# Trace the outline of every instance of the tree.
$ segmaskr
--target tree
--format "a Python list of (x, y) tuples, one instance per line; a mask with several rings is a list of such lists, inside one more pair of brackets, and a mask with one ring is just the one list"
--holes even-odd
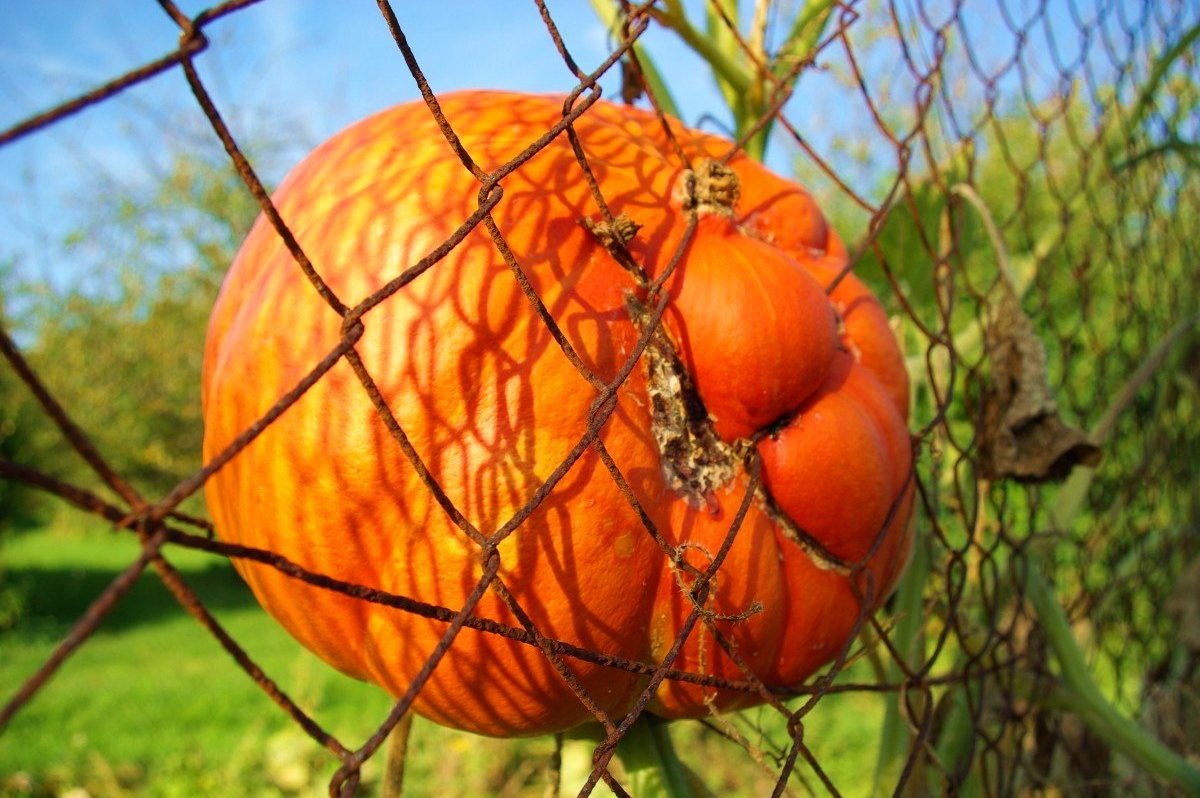
[[(149, 495), (165, 491), (200, 465), (202, 431), (199, 402), (200, 371), (207, 318), (224, 273), (255, 216), (258, 207), (222, 153), (176, 155), (162, 181), (147, 190), (126, 190), (100, 209), (92, 222), (68, 236), (63, 253), (86, 263), (95, 251), (104, 253), (88, 277), (63, 297), (26, 290), (23, 314), (33, 342), (25, 355), (44, 381), (117, 471)], [(27, 423), (25, 464), (31, 462), (60, 477), (85, 484), (94, 482), (85, 465), (62, 444), (57, 432), (44, 423)], [(18, 404), (33, 401), (23, 395)]]

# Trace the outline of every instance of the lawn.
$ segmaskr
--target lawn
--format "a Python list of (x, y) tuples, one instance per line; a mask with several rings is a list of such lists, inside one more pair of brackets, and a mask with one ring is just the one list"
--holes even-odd
[[(177, 605), (153, 574), (146, 574), (92, 637), (0, 734), (0, 796), (140, 796), (323, 795), (336, 762), (283, 714), (200, 626)], [(132, 536), (77, 522), (11, 536), (1, 552), (0, 581), (20, 599), (20, 622), (0, 635), (0, 696), (5, 700), (37, 668), (97, 594), (137, 555), (137, 545)], [(167, 554), (210, 609), (243, 647), (300, 705), (348, 746), (361, 744), (386, 714), (391, 700), (377, 689), (338, 674), (297, 645), (261, 610), (228, 563), (211, 555), (173, 548)], [(405, 783), (405, 795), (543, 795), (553, 742), (549, 737), (507, 742), (442, 729), (418, 719), (413, 731)], [(872, 764), (882, 703), (867, 695), (827, 697), (810, 717), (806, 739), (839, 786), (853, 795), (867, 784), (862, 766)], [(769, 794), (778, 768), (768, 757), (762, 765), (727, 741), (695, 724), (678, 724), (671, 730), (682, 755), (719, 795)], [(774, 715), (751, 711), (738, 721), (741, 728), (772, 730), (779, 725)], [(364, 771), (367, 795), (375, 794), (383, 756), (376, 756)], [(799, 795), (816, 779), (802, 769), (793, 783)]]

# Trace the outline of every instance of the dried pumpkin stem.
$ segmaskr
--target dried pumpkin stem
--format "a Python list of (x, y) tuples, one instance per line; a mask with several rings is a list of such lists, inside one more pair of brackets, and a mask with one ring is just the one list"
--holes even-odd
[(617, 247), (624, 248), (632, 241), (641, 226), (634, 221), (627, 214), (623, 213), (613, 218), (611, 222), (605, 221), (598, 221), (586, 218), (582, 219), (581, 223), (597, 240), (601, 245), (610, 250)]
[(684, 212), (700, 215), (712, 214), (732, 216), (734, 207), (740, 195), (740, 184), (736, 173), (729, 167), (713, 159), (704, 159), (697, 164), (695, 169), (683, 171), (676, 185), (674, 198)]
[[(696, 506), (706, 505), (713, 491), (732, 482), (744, 457), (744, 446), (726, 444), (716, 433), (696, 387), (667, 331), (660, 325), (653, 332), (644, 355), (651, 408), (651, 430), (659, 449), (665, 479), (669, 487)], [(738, 177), (731, 169), (713, 160), (704, 160), (693, 170), (685, 170), (676, 187), (676, 199), (686, 214), (697, 215), (716, 213), (730, 215), (739, 193)], [(652, 297), (658, 286), (651, 283), (644, 269), (630, 255), (628, 246), (641, 227), (625, 213), (607, 220), (581, 219), (580, 223), (617, 262), (634, 276), (640, 288), (650, 290)], [(653, 321), (645, 303), (634, 291), (626, 293), (626, 309), (637, 330), (644, 331)]]
[(579, 223), (590, 233), (597, 243), (604, 247), (619, 265), (633, 275), (639, 286), (645, 287), (649, 285), (650, 281), (644, 269), (634, 260), (627, 247), (641, 227), (626, 214), (622, 213), (608, 221), (582, 218)]

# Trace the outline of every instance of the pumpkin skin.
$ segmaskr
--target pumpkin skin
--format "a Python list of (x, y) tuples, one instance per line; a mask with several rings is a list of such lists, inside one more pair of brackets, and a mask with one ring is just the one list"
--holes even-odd
[[(662, 322), (722, 440), (758, 448), (768, 493), (827, 553), (866, 565), (852, 574), (796, 542), (761, 497), (753, 500), (703, 608), (756, 676), (770, 686), (796, 686), (843, 648), (860, 613), (872, 611), (893, 587), (909, 551), (911, 449), (905, 426), (908, 392), (903, 362), (881, 306), (851, 273), (825, 292), (847, 261), (844, 249), (805, 190), (739, 155), (730, 162), (742, 191), (732, 215), (704, 214), (666, 286), (671, 300)], [(427, 469), (459, 511), (486, 536), (492, 534), (527, 502), (582, 437), (597, 393), (562, 353), (481, 224), (434, 266), (366, 314), (356, 351)], [(277, 552), (308, 570), (457, 610), (483, 574), (479, 548), (443, 511), (392, 437), (344, 359), (206, 483), (206, 499), (220, 538)], [(409, 103), (359, 122), (318, 147), (284, 181), (273, 202), (326, 283), (349, 306), (362, 300), (444, 241), (477, 208), (479, 183), (457, 160), (424, 105)], [(658, 662), (667, 654), (692, 607), (681, 594), (689, 579), (674, 569), (590, 446), (524, 523), (500, 543), (500, 579), (542, 635), (631, 660)], [(204, 457), (212, 459), (302, 379), (338, 342), (343, 321), (315, 292), (270, 225), (260, 217), (229, 271), (210, 321), (203, 373)], [(568, 140), (561, 136), (502, 181), (504, 197), (491, 214), (526, 277), (584, 365), (606, 383), (614, 379), (640, 339), (625, 300), (646, 293), (579, 222), (601, 218)], [(415, 700), (415, 711), (442, 724), (493, 736), (563, 731), (593, 718), (537, 648), (467, 628), (460, 632)], [(263, 606), (304, 645), (346, 673), (402, 695), (445, 633), (446, 624), (309, 586), (263, 564), (235, 562)], [(642, 226), (627, 248), (652, 278), (662, 273), (682, 240), (688, 219), (675, 194), (682, 170), (656, 116), (598, 101), (573, 124), (609, 206)], [(599, 436), (657, 530), (702, 571), (721, 546), (749, 484), (743, 472), (696, 503), (669, 487), (652, 427), (647, 369), (631, 371)], [(468, 91), (439, 99), (468, 152), (485, 171), (501, 166), (562, 118), (562, 98)], [(696, 716), (761, 700), (757, 695), (665, 681), (649, 707), (663, 717)], [(610, 714), (629, 710), (647, 678), (566, 657), (580, 685)], [(746, 677), (701, 622), (680, 651), (674, 667), (739, 680)], [(693, 161), (724, 156), (729, 142), (673, 125), (675, 136)], [(495, 590), (488, 590), (473, 614), (521, 626)]]

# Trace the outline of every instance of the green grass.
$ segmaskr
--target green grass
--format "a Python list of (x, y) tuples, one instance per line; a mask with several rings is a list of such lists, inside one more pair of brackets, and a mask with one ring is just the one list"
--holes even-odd
[[(57, 795), (72, 787), (84, 787), (92, 796), (321, 795), (337, 763), (277, 708), (206, 631), (180, 608), (152, 574), (145, 575), (94, 635), (0, 734), (0, 796)], [(15, 628), (0, 633), (0, 693), (5, 701), (46, 658), (91, 601), (137, 554), (137, 542), (129, 535), (93, 529), (60, 530), (19, 534), (5, 545), (0, 580), (18, 595), (22, 614)], [(235, 639), (300, 705), (348, 746), (359, 746), (387, 714), (392, 701), (378, 689), (338, 674), (292, 641), (259, 607), (227, 562), (205, 554), (172, 548), (167, 555)], [(491, 740), (446, 730), (418, 721), (414, 729), (408, 779), (409, 795), (439, 794), (439, 783), (463, 794), (489, 791), (538, 779), (538, 769), (520, 765), (531, 751), (546, 760), (553, 742)], [(377, 779), (382, 756), (367, 763), (366, 778)]]
[[(0, 734), (0, 796), (57, 796), (79, 786), (94, 798), (129, 796), (323, 795), (336, 763), (271, 702), (210, 635), (179, 607), (152, 573), (147, 573), (93, 636)], [(88, 605), (137, 555), (137, 541), (127, 534), (62, 522), (10, 537), (0, 552), (0, 590), (17, 596), (21, 614), (15, 626), (0, 633), (0, 700), (5, 700), (37, 669)], [(338, 674), (297, 645), (261, 610), (227, 561), (201, 553), (171, 547), (166, 553), (218, 619), (280, 686), (347, 746), (359, 746), (386, 715), (392, 702), (380, 690)], [(418, 719), (412, 732), (405, 795), (543, 795), (553, 739), (495, 740), (443, 729)], [(765, 752), (762, 764), (730, 742), (696, 724), (676, 724), (671, 731), (681, 755), (718, 795), (768, 795), (780, 768), (769, 754), (787, 743), (782, 721), (772, 711), (752, 710), (732, 719), (751, 744)], [(840, 788), (850, 795), (865, 793), (877, 743), (883, 702), (871, 695), (837, 695), (826, 698), (807, 719), (805, 740)], [(796, 794), (805, 794), (805, 782), (824, 794), (811, 771), (801, 762), (793, 779)], [(383, 755), (367, 762), (364, 795), (375, 795)]]
[[(66, 786), (86, 786), (95, 794), (117, 794), (121, 784), (147, 795), (222, 794), (233, 780), (262, 765), (262, 741), (286, 735), (294, 726), (203, 629), (177, 605), (153, 574), (145, 575), (100, 628), (0, 735), (0, 794), (52, 793)], [(130, 535), (93, 530), (36, 532), (16, 536), (5, 545), (3, 578), (17, 594), (21, 612), (19, 624), (0, 635), (0, 689), (6, 698), (41, 664), (94, 597), (137, 555), (137, 543)], [(389, 701), (380, 691), (337, 674), (298, 647), (263, 613), (226, 561), (203, 554), (172, 549), (168, 556), (219, 619), (262, 667), (331, 731), (353, 745), (386, 713)], [(323, 757), (315, 745), (296, 750), (316, 772)], [(171, 784), (194, 777), (196, 782), (178, 789)]]

